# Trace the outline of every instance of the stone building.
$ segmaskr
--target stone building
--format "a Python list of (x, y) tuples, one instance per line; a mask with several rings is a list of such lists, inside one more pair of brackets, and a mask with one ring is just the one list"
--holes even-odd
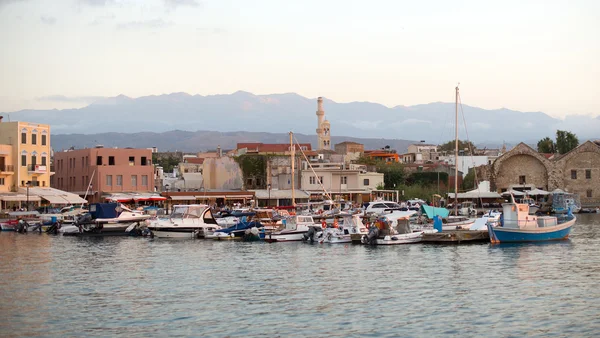
[(364, 145), (356, 142), (345, 141), (334, 145), (334, 149), (336, 153), (344, 156), (344, 162), (349, 162), (357, 160), (364, 152)]
[(577, 193), (584, 205), (596, 205), (600, 203), (600, 145), (593, 142), (587, 141), (564, 155), (555, 155), (550, 159), (525, 144), (521, 143), (495, 160), (491, 166), (490, 175), (492, 190), (500, 192), (513, 188), (521, 188), (525, 190), (538, 188), (551, 191), (558, 188), (571, 193)]

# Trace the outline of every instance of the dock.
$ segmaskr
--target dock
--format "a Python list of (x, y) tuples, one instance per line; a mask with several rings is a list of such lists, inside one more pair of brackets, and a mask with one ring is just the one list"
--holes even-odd
[(425, 243), (452, 244), (459, 244), (489, 242), (490, 240), (488, 230), (448, 230), (443, 232), (428, 234), (424, 234), (422, 242)]

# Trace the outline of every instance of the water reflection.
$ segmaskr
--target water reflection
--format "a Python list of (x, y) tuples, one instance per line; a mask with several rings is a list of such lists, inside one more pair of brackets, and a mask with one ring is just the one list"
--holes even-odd
[(16, 336), (34, 335), (63, 336), (106, 336), (116, 334), (131, 336), (258, 336), (330, 335), (335, 336), (398, 336), (480, 335), (491, 336), (559, 335), (591, 335), (600, 332), (598, 279), (600, 260), (598, 255), (600, 215), (581, 215), (569, 241), (541, 244), (462, 245), (458, 246), (416, 245), (377, 247), (291, 243), (251, 243), (155, 240), (142, 238), (76, 238), (0, 233), (0, 289), (2, 293), (0, 330)]

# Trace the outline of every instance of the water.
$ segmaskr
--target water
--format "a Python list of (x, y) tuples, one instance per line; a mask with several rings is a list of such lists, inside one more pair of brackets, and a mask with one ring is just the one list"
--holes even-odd
[(375, 248), (349, 245), (311, 245), (300, 243), (250, 243), (134, 238), (77, 238), (32, 234), (0, 233), (0, 336), (108, 336), (120, 334), (130, 337), (169, 336), (334, 336), (338, 337), (357, 336), (598, 336), (600, 332), (600, 215), (581, 215), (569, 241), (544, 244), (438, 246), (421, 244)]

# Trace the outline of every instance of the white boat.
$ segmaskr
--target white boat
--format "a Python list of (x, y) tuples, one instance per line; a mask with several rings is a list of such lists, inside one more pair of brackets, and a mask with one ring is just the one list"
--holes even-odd
[[(321, 224), (322, 230), (317, 230), (319, 227), (315, 227), (315, 232), (310, 231), (304, 236), (306, 241), (314, 242), (335, 244), (342, 243), (352, 243), (352, 235), (358, 235), (360, 236), (368, 234), (368, 230), (362, 221), (359, 214), (345, 214), (335, 218), (333, 222), (330, 226), (324, 220)], [(342, 219), (342, 223), (338, 223), (338, 218)]]
[(363, 244), (378, 245), (391, 245), (417, 243), (423, 240), (424, 231), (420, 231), (414, 232), (411, 228), (409, 222), (410, 217), (413, 215), (414, 211), (395, 211), (390, 214), (382, 215), (369, 229), (369, 233), (363, 236), (361, 241)]
[(278, 242), (299, 241), (303, 240), (303, 235), (307, 233), (311, 227), (319, 227), (321, 225), (315, 224), (314, 220), (312, 216), (298, 215), (288, 218), (282, 220), (282, 224), (284, 228), (281, 230), (265, 234), (265, 241), (270, 242)]
[(487, 224), (489, 223), (493, 225), (491, 226), (496, 226), (498, 225), (500, 221), (500, 217), (502, 214), (502, 212), (494, 211), (491, 210), (487, 212), (481, 217), (476, 219), (474, 224), (470, 227), (470, 230), (487, 230)]
[[(147, 215), (140, 211), (134, 211), (122, 205), (117, 208), (118, 216), (113, 218), (96, 218), (95, 223), (110, 224), (127, 223), (138, 222), (143, 221), (152, 217), (151, 215)], [(95, 207), (93, 203), (90, 207), (91, 208)]]
[(203, 238), (207, 235), (212, 235), (215, 230), (221, 229), (213, 217), (210, 209), (208, 205), (200, 204), (193, 204), (189, 205), (175, 205), (172, 213), (169, 218), (158, 219), (150, 222), (148, 228), (155, 237), (164, 238)]

